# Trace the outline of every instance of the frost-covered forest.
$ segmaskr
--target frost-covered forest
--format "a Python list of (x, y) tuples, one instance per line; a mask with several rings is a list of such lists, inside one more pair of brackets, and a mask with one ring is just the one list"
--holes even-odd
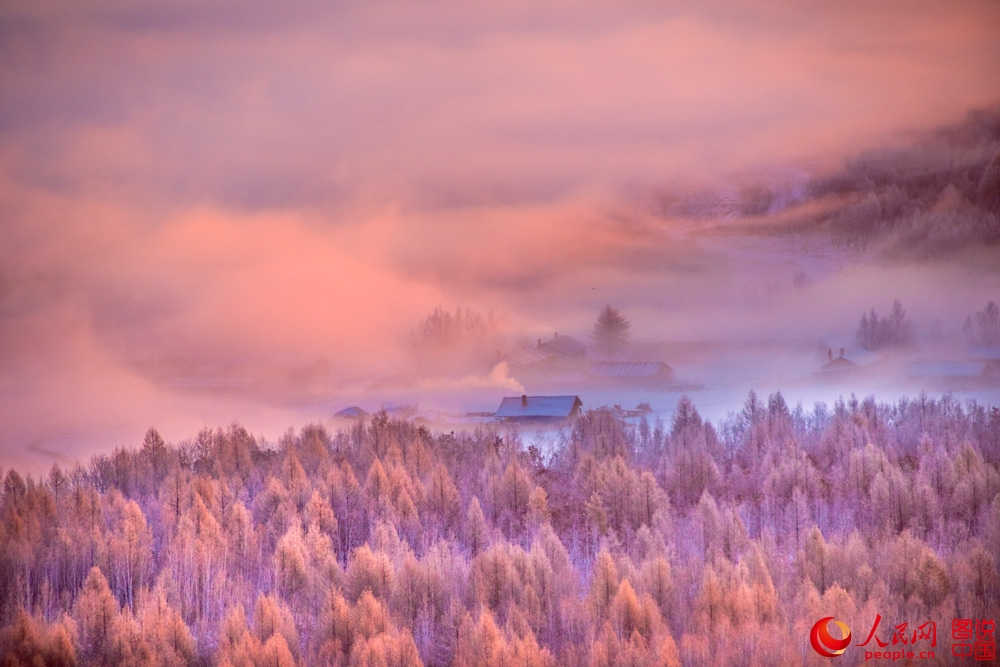
[(670, 424), (626, 423), (609, 410), (589, 411), (566, 430), (554, 452), (525, 447), (515, 430), (491, 426), (469, 433), (433, 433), (411, 422), (391, 420), (383, 413), (336, 434), (311, 425), (269, 447), (238, 426), (200, 433), (193, 441), (169, 445), (152, 429), (141, 444), (38, 479), (7, 470), (0, 505), (0, 652), (4, 664), (439, 665), (799, 664), (819, 660), (808, 647), (808, 629), (821, 616), (834, 615), (862, 635), (879, 613), (888, 623), (938, 621), (939, 644), (952, 617), (994, 617), (1000, 608), (1000, 408), (923, 397), (890, 404), (854, 400), (791, 410), (779, 393), (763, 401), (751, 393), (742, 410), (717, 425), (705, 422), (687, 399), (680, 400)]

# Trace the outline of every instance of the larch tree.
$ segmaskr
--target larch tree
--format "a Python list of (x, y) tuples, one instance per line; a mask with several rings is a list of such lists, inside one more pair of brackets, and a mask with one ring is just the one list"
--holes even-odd
[(138, 614), (142, 637), (148, 649), (149, 654), (147, 664), (167, 666), (193, 663), (197, 659), (195, 640), (177, 610), (170, 606), (162, 588), (158, 588), (144, 598)]
[(22, 665), (43, 665), (51, 667), (71, 667), (79, 663), (75, 645), (75, 623), (66, 616), (50, 625), (29, 615), (25, 610), (20, 610), (14, 622), (0, 631), (0, 664), (13, 666)]
[(119, 645), (122, 619), (119, 604), (111, 592), (107, 580), (99, 568), (93, 566), (74, 605), (73, 616), (77, 628), (81, 659), (98, 664), (115, 664), (123, 648)]
[(374, 551), (366, 545), (362, 545), (353, 552), (346, 574), (346, 589), (352, 600), (358, 600), (366, 591), (378, 598), (385, 599), (390, 594), (394, 575), (394, 567), (384, 553)]
[(299, 638), (291, 610), (276, 595), (258, 595), (254, 611), (253, 626), (253, 634), (262, 645), (266, 645), (274, 636), (281, 636), (281, 641), (277, 648), (271, 648), (281, 655), (280, 646), (284, 646), (295, 656), (298, 652)]
[(595, 619), (599, 621), (603, 620), (618, 591), (619, 583), (617, 567), (611, 555), (606, 551), (601, 551), (598, 555), (594, 566), (593, 575), (590, 587), (590, 599)]
[(473, 496), (469, 503), (466, 518), (465, 530), (466, 540), (472, 556), (474, 556), (488, 544), (489, 538), (489, 528), (482, 510), (478, 497)]

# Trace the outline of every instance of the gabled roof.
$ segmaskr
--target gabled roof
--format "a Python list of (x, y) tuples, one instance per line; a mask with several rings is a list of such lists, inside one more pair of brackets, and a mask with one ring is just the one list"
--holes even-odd
[(582, 401), (576, 395), (566, 395), (564, 396), (526, 396), (504, 397), (496, 413), (497, 418), (566, 418), (572, 416), (582, 405)]

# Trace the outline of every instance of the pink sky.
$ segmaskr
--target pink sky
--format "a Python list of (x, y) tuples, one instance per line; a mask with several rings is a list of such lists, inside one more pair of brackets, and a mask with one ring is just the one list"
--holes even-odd
[[(53, 433), (108, 432), (128, 437), (142, 425), (186, 415), (177, 431), (241, 416), (251, 408), (237, 401), (216, 412), (159, 385), (148, 369), (164, 367), (273, 383), (278, 394), (293, 371), (319, 364), (338, 379), (391, 372), (400, 362), (399, 338), (436, 304), (493, 309), (528, 334), (582, 323), (600, 302), (623, 302), (645, 326), (694, 336), (726, 302), (745, 303), (744, 289), (767, 293), (767, 274), (748, 287), (738, 269), (720, 268), (720, 250), (693, 241), (643, 205), (649, 193), (726, 187), (731, 178), (832, 170), (863, 150), (890, 144), (1000, 101), (1000, 6), (995, 2), (706, 2), (694, 8), (671, 2), (423, 3), (123, 2), (60, 2), (0, 8), (0, 206), (0, 231), (6, 251), (0, 270), (0, 415), (15, 426), (0, 444), (0, 460), (23, 461), (25, 442), (55, 442)], [(861, 269), (825, 284), (832, 322), (856, 307), (843, 293), (868, 274)], [(740, 329), (766, 332), (776, 314), (758, 309), (740, 315)], [(929, 279), (965, 284), (961, 270), (946, 267)], [(781, 303), (781, 308), (806, 307), (815, 295)], [(978, 291), (958, 300), (963, 308), (981, 298)]]

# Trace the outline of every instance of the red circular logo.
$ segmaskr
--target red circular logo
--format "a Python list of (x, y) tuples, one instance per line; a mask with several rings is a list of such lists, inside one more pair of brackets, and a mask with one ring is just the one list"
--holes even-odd
[[(836, 657), (844, 653), (851, 640), (851, 634), (847, 624), (836, 620), (831, 615), (817, 621), (812, 627), (810, 634), (810, 639), (812, 646), (817, 653), (825, 657)], [(831, 621), (840, 631), (842, 639), (836, 639), (830, 634), (828, 625)]]

